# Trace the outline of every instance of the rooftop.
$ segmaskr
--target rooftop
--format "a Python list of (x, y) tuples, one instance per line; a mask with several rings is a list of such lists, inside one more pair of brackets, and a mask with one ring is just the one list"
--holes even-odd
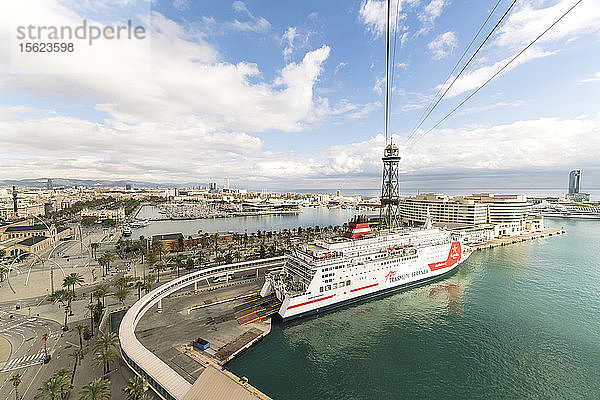
[(183, 238), (183, 234), (181, 233), (170, 233), (166, 234), (152, 235), (152, 241), (158, 241), (175, 240), (179, 240), (179, 238)]
[(5, 232), (17, 232), (32, 231), (36, 231), (43, 230), (47, 231), (48, 229), (45, 225), (41, 224), (37, 224), (33, 225), (13, 226), (6, 228)]
[(17, 244), (27, 246), (32, 246), (45, 240), (49, 238), (45, 236), (33, 236), (24, 240), (17, 243)]

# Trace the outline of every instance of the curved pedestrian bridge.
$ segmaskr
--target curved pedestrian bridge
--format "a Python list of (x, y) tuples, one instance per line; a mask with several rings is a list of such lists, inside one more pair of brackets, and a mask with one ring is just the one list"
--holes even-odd
[[(180, 375), (148, 349), (142, 345), (135, 335), (136, 326), (142, 317), (152, 306), (157, 305), (160, 310), (162, 306), (162, 299), (190, 285), (196, 285), (198, 281), (208, 280), (229, 272), (241, 272), (256, 271), (262, 268), (279, 266), (283, 264), (285, 257), (277, 257), (238, 263), (214, 267), (191, 273), (175, 279), (156, 288), (144, 296), (133, 305), (124, 316), (120, 325), (119, 336), (123, 357), (131, 369), (146, 379), (153, 388), (164, 400), (186, 400), (195, 399), (196, 397), (186, 397), (189, 391), (191, 396), (195, 390), (191, 391), (192, 385)], [(205, 387), (212, 381), (209, 376), (205, 376), (200, 383)], [(220, 386), (219, 390), (225, 390), (221, 385), (226, 381), (222, 379), (214, 379), (215, 385)], [(240, 385), (229, 378), (229, 384)], [(220, 371), (211, 369), (212, 375)], [(248, 395), (257, 397), (249, 391)]]

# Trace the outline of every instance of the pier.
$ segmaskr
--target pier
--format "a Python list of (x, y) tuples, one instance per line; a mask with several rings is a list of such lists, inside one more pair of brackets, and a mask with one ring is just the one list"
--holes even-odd
[[(221, 348), (223, 358), (222, 362), (216, 357), (209, 357), (208, 364), (200, 364), (184, 353), (171, 348), (161, 353), (162, 358), (168, 358), (172, 361), (167, 363), (142, 344), (136, 334), (136, 327), (144, 315), (155, 305), (161, 316), (168, 316), (168, 307), (163, 308), (163, 302), (169, 295), (183, 294), (182, 290), (194, 284), (194, 290), (190, 293), (198, 293), (197, 282), (208, 281), (224, 273), (235, 272), (253, 272), (259, 269), (278, 267), (283, 263), (283, 257), (272, 258), (214, 267), (191, 273), (159, 286), (144, 296), (129, 309), (123, 318), (119, 330), (119, 335), (123, 359), (134, 372), (147, 380), (157, 394), (166, 400), (210, 399), (201, 394), (196, 397), (193, 393), (209, 393), (207, 388), (219, 390), (220, 396), (211, 398), (230, 399), (270, 399), (257, 389), (249, 385), (247, 381), (236, 377), (222, 368), (222, 364), (266, 335), (270, 330), (270, 320), (257, 321), (245, 326), (241, 325), (237, 320), (230, 321), (226, 319), (222, 321), (229, 336), (229, 340), (223, 340)], [(234, 282), (226, 282), (225, 285), (217, 285), (201, 291), (209, 292), (217, 287), (236, 286)], [(216, 327), (218, 321), (214, 318), (206, 325)], [(214, 301), (206, 296), (205, 302), (218, 303), (219, 298)], [(196, 336), (183, 339), (190, 343)], [(161, 335), (168, 333), (161, 330)], [(195, 327), (197, 322), (191, 321)], [(181, 339), (178, 331), (176, 336)]]
[(548, 228), (541, 231), (524, 234), (492, 239), (482, 244), (473, 245), (469, 246), (474, 250), (480, 250), (524, 242), (525, 241), (532, 240), (564, 234), (567, 232), (563, 229), (552, 228)]

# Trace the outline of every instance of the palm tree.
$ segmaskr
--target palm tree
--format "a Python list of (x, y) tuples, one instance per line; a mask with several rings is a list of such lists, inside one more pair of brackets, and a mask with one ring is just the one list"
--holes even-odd
[(47, 380), (43, 382), (40, 388), (38, 388), (38, 393), (34, 397), (35, 400), (57, 400), (61, 394), (62, 385), (62, 381), (56, 377), (52, 377)]
[(140, 400), (141, 398), (148, 389), (148, 384), (146, 380), (140, 377), (136, 376), (130, 379), (129, 378), (127, 385), (123, 388), (123, 392), (125, 395), (127, 400)]
[(162, 242), (158, 241), (155, 242), (153, 241), (151, 246), (153, 254), (158, 254), (159, 256), (159, 260), (162, 261), (162, 256), (164, 253), (164, 247)]
[(70, 373), (67, 369), (62, 368), (54, 372), (53, 376), (42, 383), (42, 387), (38, 388), (38, 392), (33, 398), (37, 400), (57, 400), (65, 397), (72, 388), (68, 381), (68, 377)]
[(92, 296), (96, 298), (99, 305), (100, 303), (100, 298), (102, 298), (102, 304), (104, 307), (105, 303), (104, 299), (107, 293), (108, 293), (109, 287), (106, 285), (101, 284), (96, 287), (92, 293)]
[(48, 356), (47, 347), (47, 341), (49, 337), (49, 335), (48, 333), (44, 333), (42, 336), (42, 338), (44, 342), (44, 360), (47, 360)]
[(82, 360), (85, 353), (83, 349), (82, 350), (81, 348), (76, 350), (72, 353), (70, 355), (74, 360), (73, 370), (72, 373), (70, 383), (73, 384), (74, 378), (78, 364), (81, 365), (81, 360)]
[(59, 382), (59, 388), (60, 398), (63, 399), (66, 397), (73, 388), (73, 385), (69, 382), (69, 378), (70, 372), (67, 368), (63, 368), (56, 370), (53, 374), (53, 378)]
[(91, 243), (90, 246), (91, 247), (94, 259), (97, 260), (97, 251), (100, 247), (100, 244), (98, 243)]
[(109, 251), (105, 251), (104, 255), (102, 256), (105, 258), (106, 268), (106, 273), (108, 274), (110, 268), (110, 264), (113, 260), (114, 262), (114, 255), (113, 253)]
[(95, 354), (96, 354), (95, 359), (98, 365), (103, 366), (103, 376), (106, 376), (110, 371), (110, 362), (114, 361), (117, 357), (116, 351), (111, 347), (106, 348), (101, 348), (97, 350)]
[(167, 266), (163, 263), (156, 263), (151, 269), (157, 273), (157, 281), (155, 282), (159, 283), (160, 281), (160, 272), (166, 270), (167, 268)]
[(121, 289), (122, 289), (130, 285), (130, 284), (133, 280), (133, 277), (126, 275), (117, 279), (113, 284), (113, 286), (118, 288)]
[(64, 306), (65, 312), (65, 318), (64, 323), (63, 330), (68, 330), (67, 320), (69, 312), (71, 308), (71, 303), (75, 298), (74, 292), (67, 290), (62, 289), (55, 292), (49, 296), (48, 295), (48, 300), (52, 302), (60, 302)]
[(11, 382), (15, 389), (15, 399), (18, 400), (19, 400), (18, 390), (18, 386), (22, 383), (21, 378), (21, 374), (17, 374), (19, 373), (12, 375), (9, 380)]
[(109, 332), (99, 337), (97, 342), (94, 347), (95, 350), (110, 348), (110, 347), (115, 346), (119, 343), (119, 339), (117, 334), (112, 332)]
[(86, 327), (87, 326), (83, 324), (79, 324), (75, 326), (75, 330), (79, 336), (80, 348), (81, 350), (82, 348), (83, 339), (82, 341), (82, 335)]
[(141, 297), (141, 288), (142, 290), (145, 286), (146, 285), (144, 281), (140, 280), (136, 282), (134, 286), (136, 288), (138, 292), (138, 301)]
[[(7, 275), (9, 271), (9, 268), (3, 265), (0, 265), (0, 282), (4, 281), (5, 275)], [(4, 251), (2, 250), (0, 250), (0, 251)]]
[(90, 326), (92, 337), (94, 333), (94, 325), (93, 327), (94, 321), (94, 312), (96, 308), (96, 304), (91, 303), (86, 306), (90, 313)]
[(114, 292), (114, 296), (123, 306), (125, 300), (128, 296), (130, 292), (129, 290), (125, 288), (122, 288), (117, 290)]
[(84, 281), (83, 277), (80, 274), (76, 273), (72, 273), (70, 274), (64, 278), (62, 286), (67, 288), (67, 291), (72, 285), (72, 290), (74, 293), (75, 289), (75, 285), (77, 284), (81, 285)]
[(88, 384), (84, 386), (80, 392), (79, 400), (110, 400), (111, 396), (110, 381), (106, 379), (98, 378)]

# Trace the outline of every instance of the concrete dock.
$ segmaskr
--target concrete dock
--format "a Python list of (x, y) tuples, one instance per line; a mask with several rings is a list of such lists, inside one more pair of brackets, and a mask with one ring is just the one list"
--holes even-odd
[[(270, 318), (241, 325), (235, 317), (234, 307), (243, 303), (256, 294), (263, 282), (253, 279), (246, 282), (201, 290), (197, 294), (183, 293), (163, 299), (163, 307), (171, 311), (162, 313), (150, 312), (143, 316), (136, 329), (136, 335), (140, 342), (191, 384), (192, 388), (184, 400), (195, 400), (212, 399), (216, 400), (259, 399), (268, 400), (269, 397), (250, 385), (247, 380), (236, 376), (223, 367), (226, 363), (265, 337), (271, 331), (271, 322)], [(202, 338), (211, 344), (207, 350), (195, 349), (190, 343), (197, 338)]]
[(563, 234), (567, 232), (564, 229), (548, 228), (541, 231), (519, 235), (510, 236), (494, 239), (491, 240), (482, 244), (473, 245), (469, 246), (474, 250), (479, 250), (497, 247), (497, 246), (501, 246), (518, 243), (531, 240)]

